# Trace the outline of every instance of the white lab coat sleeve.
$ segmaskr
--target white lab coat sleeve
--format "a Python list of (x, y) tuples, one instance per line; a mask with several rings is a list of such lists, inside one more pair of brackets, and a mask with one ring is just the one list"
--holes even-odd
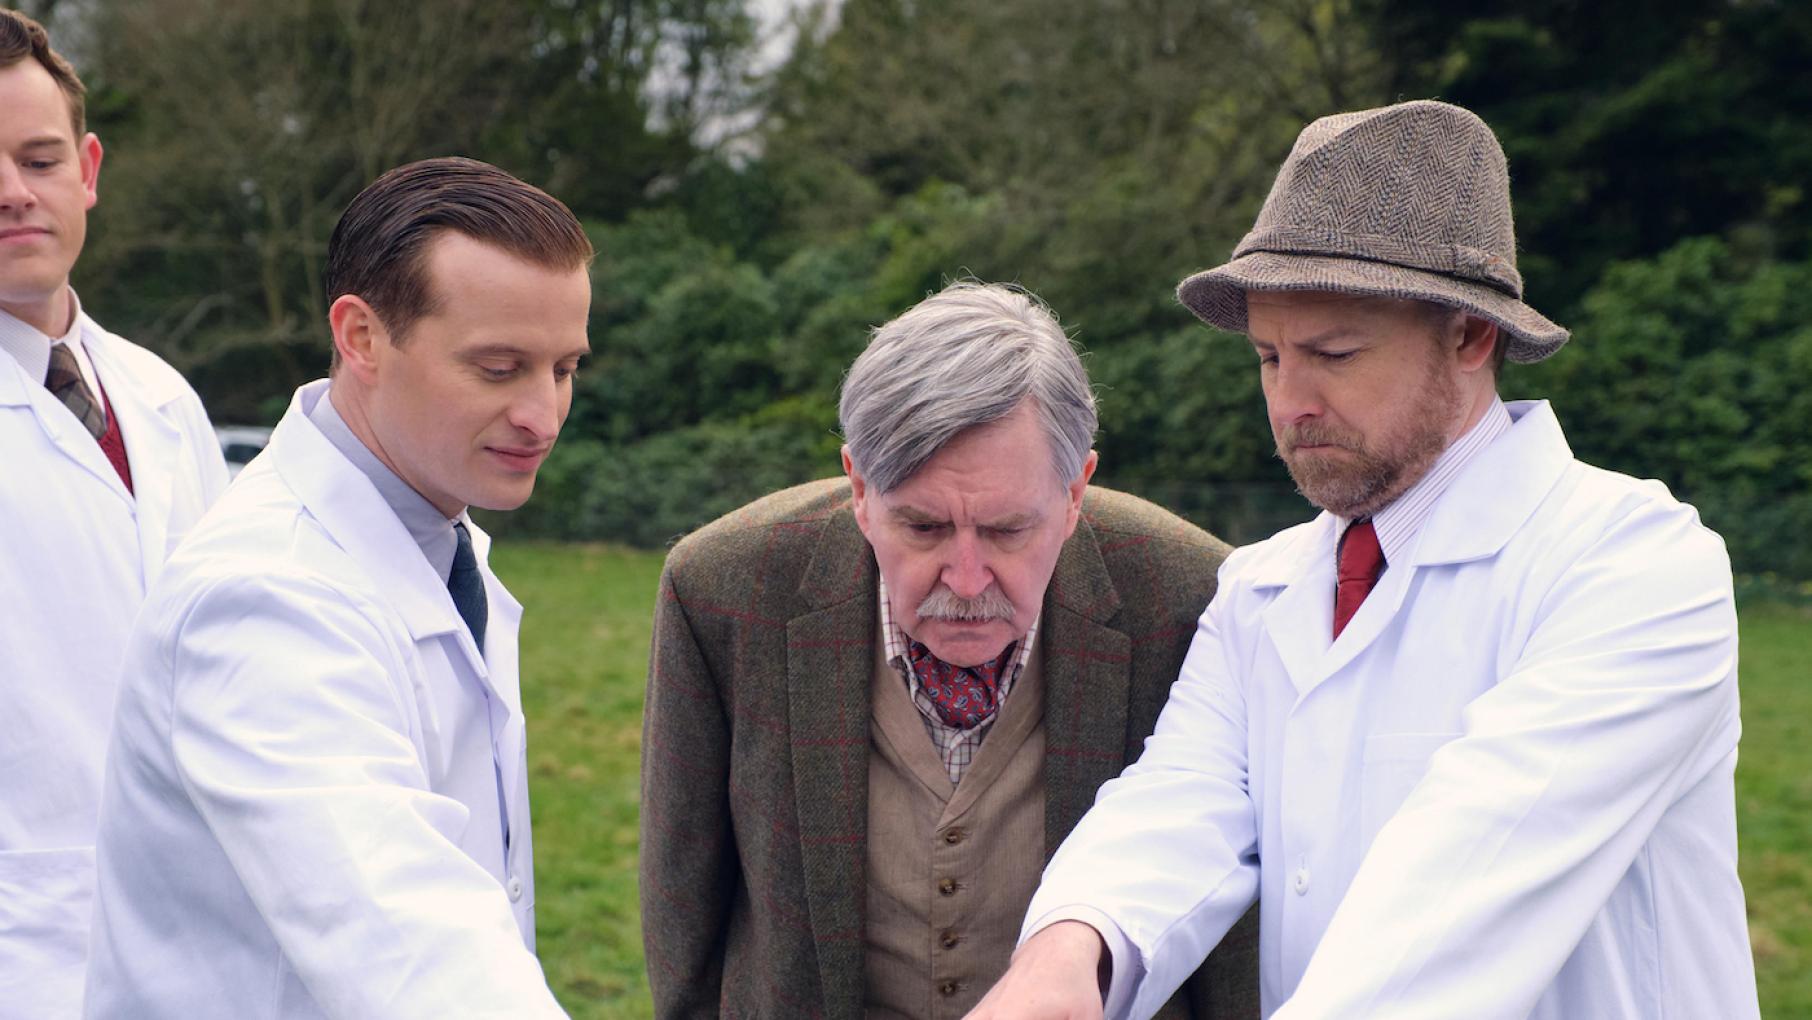
[(1280, 1018), (1520, 1018), (1528, 1015), (1627, 871), (1670, 804), (1735, 750), (1739, 726), (1736, 686), (1736, 620), (1727, 558), (1719, 538), (1699, 527), (1690, 508), (1648, 506), (1619, 519), (1563, 572), (1541, 600), (1527, 643), (1502, 680), (1464, 710), (1462, 734), (1433, 754), (1425, 774), (1373, 842)]
[(1094, 805), (1056, 852), (1026, 913), (1033, 925), (1047, 924), (1083, 906), (1104, 915), (1131, 946), (1124, 963), (1117, 952), (1109, 1002), (1131, 1008), (1108, 1016), (1150, 1016), (1162, 1006), (1256, 899), (1258, 880), (1255, 815), (1247, 787), (1247, 729), (1244, 691), (1229, 667), (1219, 630), (1229, 586), (1225, 585), (1201, 618), (1179, 678), (1138, 761), (1101, 788)]
[(206, 588), (181, 620), (172, 645), (172, 753), (178, 777), (294, 969), (328, 1016), (345, 1018), (564, 1017), (516, 926), (503, 888), (454, 843), (469, 814), (459, 802), (433, 792), (410, 733), (418, 729), (401, 647), (372, 621), (382, 616), (317, 577), (231, 577)]
[(1040, 917), (1028, 917), (1022, 930), (1021, 943), (1046, 928), (1063, 921), (1077, 921), (1093, 928), (1102, 940), (1108, 964), (1109, 982), (1103, 994), (1104, 1016), (1110, 1018), (1123, 1017), (1129, 1013), (1133, 1000), (1133, 995), (1143, 977), (1141, 962), (1126, 935), (1112, 919), (1097, 909), (1081, 905), (1069, 905)]

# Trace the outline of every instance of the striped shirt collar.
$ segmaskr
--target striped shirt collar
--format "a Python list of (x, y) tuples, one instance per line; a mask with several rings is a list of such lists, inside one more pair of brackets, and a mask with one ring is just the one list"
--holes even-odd
[[(1387, 564), (1399, 562), (1408, 552), (1415, 538), (1441, 496), (1463, 469), (1492, 442), (1511, 428), (1513, 422), (1502, 400), (1494, 397), (1480, 421), (1446, 449), (1421, 479), (1394, 501), (1371, 518)], [(1338, 518), (1342, 535), (1351, 521), (1346, 518)]]
[(84, 344), (84, 318), (79, 298), (72, 288), (69, 292), (71, 310), (70, 325), (61, 337), (51, 337), (7, 312), (0, 310), (0, 349), (8, 353), (20, 364), (28, 378), (42, 383), (47, 376), (51, 347), (60, 343), (70, 348), (77, 356), (78, 367), (91, 391), (99, 392), (97, 379)]

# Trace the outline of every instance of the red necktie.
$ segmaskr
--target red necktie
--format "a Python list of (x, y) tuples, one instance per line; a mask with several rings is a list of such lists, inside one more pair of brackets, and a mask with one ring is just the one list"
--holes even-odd
[(1011, 643), (995, 661), (968, 667), (955, 666), (938, 659), (924, 644), (909, 640), (907, 656), (921, 686), (946, 726), (958, 729), (972, 728), (991, 716), (997, 706), (1000, 674), (1009, 667), (1018, 642)]
[(1369, 519), (1351, 524), (1342, 537), (1337, 556), (1337, 583), (1332, 634), (1337, 638), (1373, 588), (1385, 565), (1384, 557), (1372, 523)]

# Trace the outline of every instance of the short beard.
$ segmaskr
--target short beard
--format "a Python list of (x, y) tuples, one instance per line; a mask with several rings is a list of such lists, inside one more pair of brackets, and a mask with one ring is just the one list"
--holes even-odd
[[(1277, 455), (1283, 459), (1299, 492), (1314, 505), (1346, 519), (1367, 519), (1391, 504), (1423, 477), (1450, 443), (1450, 431), (1461, 412), (1459, 386), (1437, 366), (1431, 366), (1426, 385), (1425, 413), (1412, 416), (1401, 434), (1383, 436), (1368, 445), (1360, 434), (1343, 426), (1317, 421), (1290, 426), (1277, 436)], [(1300, 445), (1332, 445), (1351, 454), (1341, 462), (1315, 455), (1299, 456), (1294, 451)]]
[(998, 587), (991, 585), (974, 598), (965, 598), (957, 595), (947, 586), (939, 585), (917, 607), (916, 612), (919, 620), (933, 619), (966, 623), (980, 623), (998, 619), (1010, 622), (1015, 618), (1016, 608)]

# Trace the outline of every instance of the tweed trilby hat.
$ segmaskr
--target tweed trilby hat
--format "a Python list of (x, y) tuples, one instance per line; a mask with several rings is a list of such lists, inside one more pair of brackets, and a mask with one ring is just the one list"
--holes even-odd
[(1528, 364), (1548, 357), (1567, 341), (1569, 333), (1522, 302), (1523, 282), (1517, 270), (1507, 163), (1490, 127), (1470, 111), (1445, 103), (1423, 100), (1317, 119), (1302, 131), (1279, 173), (1253, 227), (1225, 265), (1190, 276), (1178, 288), (1178, 298), (1207, 324), (1237, 333), (1247, 330), (1246, 292), (1304, 290), (1423, 300), (1459, 308), (1496, 323), (1507, 337), (1508, 359)]

